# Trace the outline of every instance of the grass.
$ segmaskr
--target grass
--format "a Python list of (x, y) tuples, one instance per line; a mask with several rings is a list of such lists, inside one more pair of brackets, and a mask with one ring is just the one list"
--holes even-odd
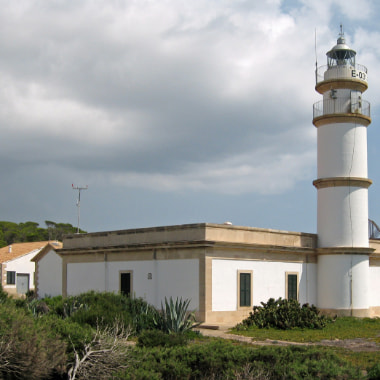
[(380, 362), (380, 351), (371, 352), (367, 351), (355, 352), (350, 350), (338, 348), (324, 348), (329, 349), (334, 351), (339, 357), (346, 360), (356, 367), (358, 367), (363, 370), (365, 370)]
[[(251, 337), (253, 340), (262, 341), (267, 339), (275, 341), (284, 341), (306, 343), (317, 343), (326, 340), (340, 340), (362, 338), (375, 342), (380, 345), (380, 318), (373, 318), (375, 319), (365, 318), (342, 317), (337, 318), (335, 322), (330, 323), (324, 328), (320, 330), (306, 330), (298, 329), (288, 330), (266, 329), (260, 329), (253, 327), (245, 331), (239, 331), (233, 328), (230, 333)], [(321, 346), (321, 350), (332, 351), (341, 358), (346, 360), (356, 367), (365, 370), (380, 362), (380, 351), (362, 351), (358, 352), (344, 348), (338, 347), (331, 347)]]
[(268, 339), (272, 340), (298, 342), (319, 342), (323, 340), (333, 340), (337, 339), (341, 340), (346, 339), (363, 338), (370, 339), (380, 344), (380, 318), (373, 318), (375, 319), (365, 318), (342, 317), (336, 319), (336, 321), (327, 324), (325, 328), (319, 330), (303, 329), (282, 330), (274, 329), (261, 329), (254, 327), (244, 331), (233, 329), (230, 331), (231, 333), (250, 337), (254, 340), (264, 340)]

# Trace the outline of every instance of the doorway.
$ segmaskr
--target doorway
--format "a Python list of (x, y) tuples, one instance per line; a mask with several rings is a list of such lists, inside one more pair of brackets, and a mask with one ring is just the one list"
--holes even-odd
[(120, 275), (120, 290), (121, 294), (125, 295), (129, 297), (131, 296), (132, 290), (132, 272), (130, 271), (126, 272), (121, 272)]
[(26, 294), (29, 290), (29, 274), (23, 274), (17, 273), (16, 289), (18, 294)]

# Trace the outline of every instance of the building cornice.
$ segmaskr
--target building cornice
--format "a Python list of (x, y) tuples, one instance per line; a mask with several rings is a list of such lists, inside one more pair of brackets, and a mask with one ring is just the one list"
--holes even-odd
[(315, 252), (319, 255), (371, 255), (375, 250), (374, 248), (364, 247), (326, 247), (322, 248), (317, 248)]

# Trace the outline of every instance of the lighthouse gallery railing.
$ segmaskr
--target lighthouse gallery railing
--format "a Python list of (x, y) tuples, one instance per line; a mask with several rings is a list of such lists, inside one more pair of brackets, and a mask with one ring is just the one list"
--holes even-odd
[(318, 117), (326, 115), (339, 114), (358, 114), (370, 117), (370, 103), (367, 101), (361, 99), (361, 100), (354, 103), (349, 99), (345, 98), (338, 98), (334, 99), (327, 99), (316, 102), (313, 106), (313, 117), (314, 119)]
[(341, 79), (345, 77), (350, 78), (352, 78), (352, 70), (355, 70), (360, 73), (360, 72), (365, 73), (365, 78), (357, 78), (357, 79), (365, 81), (367, 81), (368, 70), (367, 69), (364, 65), (359, 64), (355, 64), (355, 66), (340, 65), (332, 66), (325, 65), (321, 66), (316, 69), (316, 84), (317, 84), (326, 80), (325, 74), (330, 68), (334, 68), (334, 75)]

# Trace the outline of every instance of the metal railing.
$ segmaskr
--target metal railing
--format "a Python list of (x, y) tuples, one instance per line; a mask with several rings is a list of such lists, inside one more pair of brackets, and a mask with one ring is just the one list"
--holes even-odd
[(369, 239), (380, 239), (380, 230), (379, 226), (373, 221), (374, 220), (368, 219), (369, 237)]
[[(355, 66), (340, 65), (332, 66), (336, 71), (338, 79), (339, 78), (352, 78), (351, 70), (356, 70), (362, 72), (363, 72), (367, 75), (368, 75), (368, 71), (366, 67), (363, 65), (359, 64), (355, 64)], [(316, 69), (316, 84), (317, 84), (325, 80), (325, 72), (330, 68), (328, 65), (324, 65), (319, 67)], [(366, 81), (366, 79), (363, 80)]]
[(351, 102), (351, 99), (343, 98), (339, 98), (333, 99), (327, 99), (316, 102), (313, 106), (313, 119), (324, 115), (341, 114), (359, 114), (370, 118), (370, 103), (367, 101), (361, 99), (361, 100), (354, 103)]

